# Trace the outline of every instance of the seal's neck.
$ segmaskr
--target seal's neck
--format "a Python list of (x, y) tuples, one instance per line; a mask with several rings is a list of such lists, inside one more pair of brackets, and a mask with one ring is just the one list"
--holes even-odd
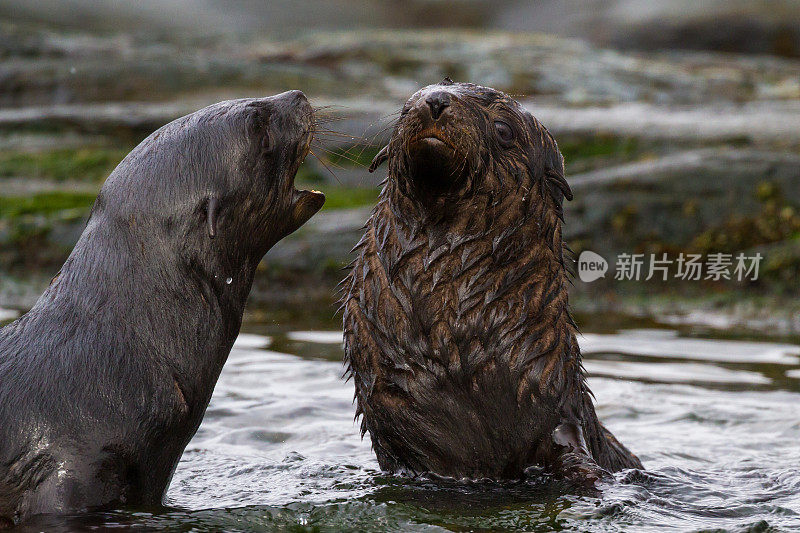
[(172, 387), (177, 381), (188, 404), (201, 412), (205, 409), (219, 374), (239, 331), (246, 300), (252, 284), (256, 264), (246, 261), (233, 264), (194, 255), (187, 259), (166, 244), (143, 236), (142, 228), (125, 228), (98, 217), (90, 222), (58, 275), (41, 300), (59, 300), (59, 306), (43, 305), (41, 309), (62, 308), (79, 317), (82, 335), (106, 339), (119, 347), (105, 346), (106, 352), (93, 355), (115, 360), (107, 363), (121, 365), (136, 364), (124, 359), (132, 354), (148, 361), (148, 366)]
[[(567, 279), (568, 275), (563, 256), (562, 225), (561, 209), (555, 205), (541, 182), (520, 184), (517, 179), (504, 173), (486, 173), (479, 185), (460, 196), (454, 195), (443, 201), (427, 201), (408, 191), (402, 180), (389, 177), (379, 199), (386, 205), (388, 218), (416, 238), (422, 235), (427, 237), (429, 248), (437, 248), (446, 242), (453, 248), (461, 244), (482, 242), (491, 242), (491, 255), (495, 267), (502, 267), (509, 263), (531, 260), (552, 263), (544, 274), (553, 279)], [(497, 194), (497, 190), (505, 192)]]

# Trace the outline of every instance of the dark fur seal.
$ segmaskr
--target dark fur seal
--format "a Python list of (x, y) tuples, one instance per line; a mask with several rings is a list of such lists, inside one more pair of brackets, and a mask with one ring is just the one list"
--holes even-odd
[(417, 92), (406, 102), (388, 146), (378, 154), (371, 169), (388, 159), (389, 175), (357, 250), (357, 258), (344, 282), (345, 361), (355, 384), (357, 413), (363, 416), (361, 432), (369, 432), (381, 468), (390, 471), (428, 472), (458, 478), (517, 478), (535, 464), (580, 483), (593, 483), (611, 471), (641, 467), (640, 461), (611, 435), (598, 420), (585, 379), (574, 323), (568, 311), (568, 274), (562, 250), (562, 201), (573, 197), (564, 176), (563, 159), (551, 134), (529, 113), (509, 96), (488, 87), (445, 81)]
[(172, 122), (149, 136), (122, 161), (103, 185), (85, 229), (68, 260), (30, 312), (0, 331), (0, 519), (8, 525), (36, 513), (58, 513), (122, 504), (160, 504), (182, 451), (198, 428), (220, 372), (240, 328), (243, 311), (258, 261), (275, 243), (302, 225), (323, 206), (324, 194), (294, 189), (294, 175), (308, 151), (313, 129), (312, 108), (301, 91), (290, 91), (273, 97), (222, 102)]

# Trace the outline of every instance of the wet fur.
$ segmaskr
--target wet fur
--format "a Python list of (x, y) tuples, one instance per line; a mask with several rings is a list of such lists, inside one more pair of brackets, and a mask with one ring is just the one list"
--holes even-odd
[[(432, 191), (413, 177), (409, 142), (423, 127), (409, 110), (416, 98), (409, 99), (383, 157), (389, 160), (389, 175), (355, 252), (357, 256), (343, 284), (345, 362), (355, 386), (357, 414), (362, 416), (362, 433), (369, 432), (381, 468), (392, 472), (433, 473), (460, 478), (517, 478), (531, 465), (542, 465), (570, 477), (600, 477), (593, 462), (609, 472), (642, 464), (601, 425), (595, 413), (568, 304), (569, 275), (565, 263), (562, 236), (562, 200), (572, 196), (564, 176), (563, 160), (554, 139), (534, 117), (501, 92), (468, 84), (457, 84), (456, 118), (444, 132), (461, 160), (453, 175), (457, 181), (445, 190)], [(514, 125), (518, 138), (514, 147), (504, 149), (495, 138), (493, 121), (499, 117)], [(559, 443), (553, 436), (558, 427), (576, 427), (572, 441)]]
[[(37, 513), (68, 512), (120, 504), (159, 505), (183, 450), (199, 426), (221, 370), (238, 333), (256, 265), (271, 246), (306, 220), (290, 216), (294, 208), (292, 181), (307, 144), (310, 105), (294, 102), (294, 93), (282, 97), (222, 102), (170, 123), (148, 137), (124, 159), (102, 187), (84, 231), (66, 263), (30, 312), (0, 331), (0, 528)], [(279, 138), (267, 154), (263, 138)]]

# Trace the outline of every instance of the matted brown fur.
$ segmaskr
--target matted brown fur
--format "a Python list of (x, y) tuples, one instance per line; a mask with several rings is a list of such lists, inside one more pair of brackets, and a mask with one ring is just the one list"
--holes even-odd
[[(531, 465), (547, 466), (569, 477), (584, 476), (594, 462), (607, 471), (641, 466), (640, 462), (598, 422), (586, 383), (574, 323), (568, 311), (569, 276), (564, 259), (562, 236), (562, 200), (572, 196), (564, 177), (563, 159), (551, 134), (528, 112), (508, 96), (494, 89), (445, 81), (417, 92), (406, 104), (387, 148), (376, 159), (376, 164), (388, 158), (389, 174), (362, 238), (354, 250), (357, 256), (343, 284), (345, 360), (355, 385), (357, 415), (362, 415), (362, 432), (369, 432), (381, 468), (391, 471), (429, 472), (460, 478), (515, 478)], [(558, 427), (574, 436), (565, 442), (555, 435)]]

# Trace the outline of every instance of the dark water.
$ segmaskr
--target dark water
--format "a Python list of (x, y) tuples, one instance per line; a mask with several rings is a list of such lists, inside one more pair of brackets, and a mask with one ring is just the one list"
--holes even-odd
[(396, 478), (381, 474), (366, 438), (363, 442), (353, 421), (352, 385), (341, 380), (341, 335), (330, 321), (256, 313), (250, 316), (223, 372), (202, 427), (185, 452), (168, 493), (168, 509), (128, 510), (77, 517), (38, 519), (23, 529), (33, 531), (78, 531), (118, 529), (194, 531), (797, 531), (800, 525), (800, 345), (695, 337), (664, 329), (610, 329), (603, 317), (589, 317), (589, 324), (581, 342), (601, 418), (617, 436), (640, 456), (648, 470), (623, 472), (600, 493), (581, 494), (559, 483), (540, 479), (508, 484), (439, 482)]

